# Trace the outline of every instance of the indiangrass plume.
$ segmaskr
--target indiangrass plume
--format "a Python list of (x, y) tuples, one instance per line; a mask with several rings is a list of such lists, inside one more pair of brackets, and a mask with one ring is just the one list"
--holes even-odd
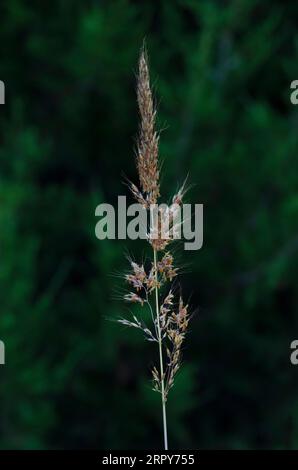
[[(125, 280), (131, 290), (123, 297), (126, 302), (140, 304), (143, 308), (148, 307), (150, 311), (152, 322), (150, 328), (140, 319), (135, 316), (130, 319), (124, 319), (117, 320), (123, 325), (142, 330), (147, 340), (157, 343), (159, 358), (158, 364), (152, 368), (153, 389), (161, 394), (164, 441), (164, 448), (168, 449), (166, 404), (169, 392), (172, 387), (181, 363), (181, 352), (189, 321), (189, 309), (179, 294), (178, 299), (173, 284), (178, 274), (178, 269), (174, 264), (174, 258), (168, 246), (174, 239), (177, 228), (175, 220), (177, 211), (181, 205), (185, 191), (185, 185), (173, 196), (171, 206), (166, 208), (158, 207), (157, 223), (149, 228), (147, 236), (152, 252), (150, 264), (145, 269), (144, 264), (138, 264), (130, 259), (130, 273), (125, 275)], [(152, 205), (157, 205), (160, 194), (158, 152), (159, 137), (155, 127), (156, 111), (151, 91), (147, 55), (143, 46), (139, 60), (137, 87), (137, 97), (140, 119), (136, 161), (139, 178), (139, 187), (130, 182), (131, 192), (137, 201), (149, 211)], [(167, 234), (162, 229), (164, 220), (167, 220)], [(166, 288), (166, 293), (162, 294)]]

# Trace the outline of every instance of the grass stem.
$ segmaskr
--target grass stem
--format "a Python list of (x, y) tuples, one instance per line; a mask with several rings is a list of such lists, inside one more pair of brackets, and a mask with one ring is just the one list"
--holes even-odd
[(158, 333), (159, 352), (160, 366), (161, 387), (162, 405), (163, 426), (164, 440), (164, 446), (165, 450), (168, 450), (167, 421), (166, 410), (166, 401), (164, 381), (165, 377), (164, 376), (163, 355), (162, 348), (162, 339), (160, 323), (159, 312), (159, 300), (157, 280), (157, 252), (154, 248), (154, 266), (156, 279), (155, 296), (156, 310), (156, 314)]

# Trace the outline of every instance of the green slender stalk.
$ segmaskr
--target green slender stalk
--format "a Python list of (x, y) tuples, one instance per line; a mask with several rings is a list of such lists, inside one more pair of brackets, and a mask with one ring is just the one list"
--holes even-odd
[[(167, 421), (166, 410), (166, 401), (164, 381), (164, 368), (163, 364), (162, 343), (162, 338), (160, 325), (159, 310), (159, 303), (158, 288), (156, 284), (155, 291), (156, 314), (158, 333), (159, 352), (160, 366), (161, 385), (162, 407), (163, 424), (164, 442), (164, 446), (165, 450), (168, 450)], [(157, 281), (157, 252), (154, 248), (154, 265), (156, 281)]]

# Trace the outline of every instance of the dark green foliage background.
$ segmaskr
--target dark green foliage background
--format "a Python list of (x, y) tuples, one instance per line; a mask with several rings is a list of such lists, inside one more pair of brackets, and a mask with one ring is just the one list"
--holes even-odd
[(102, 202), (116, 203), (118, 194), (127, 194), (122, 174), (137, 182), (133, 149), (137, 126), (134, 77), (140, 45), (146, 36), (159, 111), (164, 194), (168, 198), (188, 173), (192, 187), (187, 200), (204, 204), (204, 247), (195, 253), (177, 249), (181, 264), (188, 266), (182, 282), (185, 295), (197, 310), (185, 348), (183, 368), (169, 400), (169, 435), (171, 448), (298, 448), (298, 369), (290, 364), (290, 342), (298, 337), (297, 293), (298, 207), (298, 113), (289, 100), (291, 80), (297, 79), (298, 7), (294, 2), (242, 0), (234, 1), (82, 1), (36, 1), (14, 0), (1, 3), (0, 54), (0, 79), (6, 83), (6, 104), (0, 108), (0, 292), (1, 298), (0, 337), (6, 344), (6, 365), (0, 368), (0, 448), (20, 449), (69, 448), (161, 448), (160, 398), (150, 390), (149, 369), (156, 349), (137, 333), (107, 320), (125, 313), (125, 305), (113, 300), (123, 287), (115, 274), (126, 268), (125, 250), (141, 257), (143, 245), (120, 241), (100, 241), (95, 238), (95, 207)]

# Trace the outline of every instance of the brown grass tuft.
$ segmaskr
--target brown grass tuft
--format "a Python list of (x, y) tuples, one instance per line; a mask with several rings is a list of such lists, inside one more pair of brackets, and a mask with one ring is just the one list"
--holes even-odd
[(159, 195), (159, 179), (158, 156), (158, 144), (159, 138), (155, 128), (155, 123), (156, 111), (154, 106), (150, 83), (146, 49), (143, 47), (140, 55), (138, 71), (137, 94), (137, 98), (140, 116), (140, 125), (137, 152), (137, 165), (141, 188), (147, 195), (147, 199), (150, 204), (155, 204)]

